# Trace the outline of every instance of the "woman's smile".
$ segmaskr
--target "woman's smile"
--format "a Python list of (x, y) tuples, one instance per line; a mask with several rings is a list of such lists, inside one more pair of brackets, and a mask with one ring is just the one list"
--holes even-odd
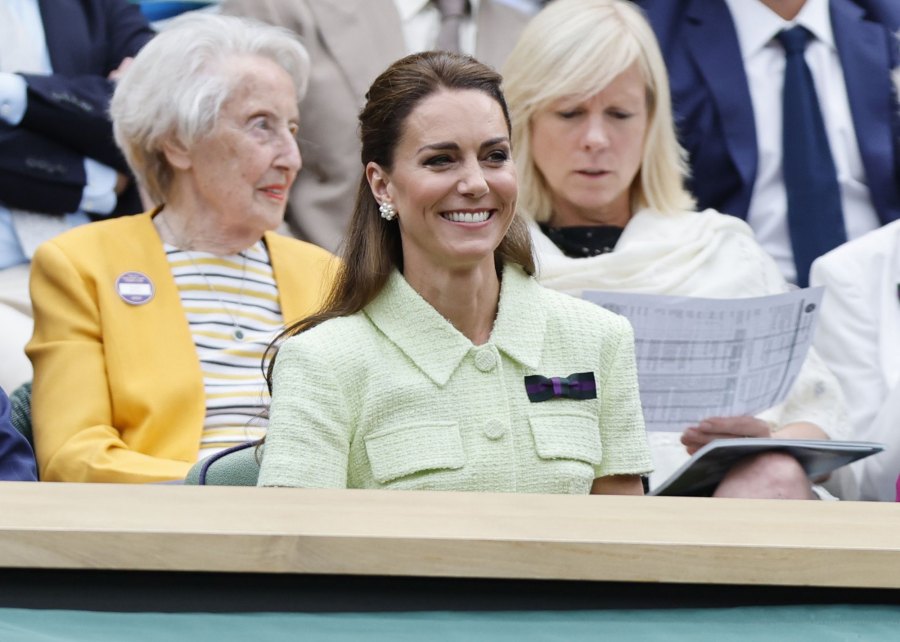
[(438, 271), (476, 268), (494, 271), (494, 252), (504, 237), (514, 215), (517, 192), (515, 169), (511, 157), (507, 125), (500, 105), (489, 95), (477, 90), (441, 90), (420, 102), (408, 116), (390, 170), (370, 163), (368, 170), (377, 200), (390, 202), (396, 210), (401, 236), (405, 268), (412, 268), (422, 274)]
[(440, 214), (442, 218), (453, 223), (459, 223), (467, 225), (480, 224), (484, 223), (490, 220), (495, 210), (455, 210), (457, 211), (443, 212)]

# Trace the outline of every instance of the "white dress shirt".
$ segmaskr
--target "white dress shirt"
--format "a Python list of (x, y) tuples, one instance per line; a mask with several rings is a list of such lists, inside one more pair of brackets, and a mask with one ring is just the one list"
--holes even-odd
[[(440, 29), (441, 16), (436, 6), (431, 0), (394, 0), (402, 23), (407, 52), (412, 53), (434, 49)], [(474, 56), (476, 41), (476, 18), (480, 0), (469, 0), (471, 12), (460, 22), (460, 52)]]
[(726, 0), (736, 29), (752, 102), (758, 149), (758, 168), (747, 219), (762, 246), (772, 255), (786, 279), (795, 283), (796, 275), (787, 222), (787, 197), (782, 172), (782, 82), (772, 79), (783, 79), (785, 64), (784, 51), (774, 36), (782, 30), (797, 25), (803, 26), (815, 36), (806, 47), (805, 58), (813, 78), (838, 178), (847, 238), (853, 239), (880, 226), (880, 221), (872, 204), (854, 128), (842, 69), (831, 24), (828, 0), (808, 0), (793, 21), (784, 20), (758, 0)]

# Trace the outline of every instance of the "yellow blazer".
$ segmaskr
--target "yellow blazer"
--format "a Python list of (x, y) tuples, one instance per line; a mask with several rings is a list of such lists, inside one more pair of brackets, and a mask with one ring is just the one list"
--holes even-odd
[[(36, 455), (42, 480), (84, 482), (148, 482), (182, 479), (197, 459), (205, 411), (205, 396), (199, 361), (163, 245), (148, 213), (77, 227), (41, 245), (32, 259), (31, 292), (36, 328), (26, 350), (34, 366), (33, 403), (32, 407)], [(265, 237), (286, 323), (316, 311), (327, 293), (338, 260), (317, 246), (267, 232)], [(155, 288), (151, 301), (135, 306), (124, 301), (117, 288), (117, 278), (125, 272), (139, 272), (149, 278)]]

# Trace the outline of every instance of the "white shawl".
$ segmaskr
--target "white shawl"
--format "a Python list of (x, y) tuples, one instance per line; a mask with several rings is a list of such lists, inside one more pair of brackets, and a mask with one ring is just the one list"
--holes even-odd
[[(714, 298), (743, 298), (779, 293), (789, 290), (775, 263), (755, 241), (751, 228), (740, 219), (711, 210), (667, 214), (642, 209), (631, 218), (613, 252), (587, 258), (568, 258), (534, 223), (530, 224), (538, 268), (538, 279), (545, 286), (577, 296), (587, 289)], [(843, 396), (837, 381), (815, 352), (811, 350), (786, 401), (759, 416), (780, 426), (796, 421), (808, 421), (817, 425), (834, 440), (850, 439)], [(651, 477), (651, 487), (661, 482), (688, 458), (679, 440), (680, 433), (654, 433), (648, 434), (656, 470)], [(841, 496), (853, 495), (852, 488), (839, 488)]]

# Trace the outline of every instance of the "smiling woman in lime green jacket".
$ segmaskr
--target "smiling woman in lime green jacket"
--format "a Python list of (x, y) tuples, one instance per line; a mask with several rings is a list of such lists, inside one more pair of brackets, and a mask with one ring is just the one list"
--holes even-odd
[(398, 60), (373, 83), (360, 118), (364, 169), (340, 275), (323, 312), (294, 325), (276, 356), (270, 378), (273, 397), (259, 484), (278, 486), (464, 490), (558, 493), (641, 494), (640, 476), (651, 468), (638, 394), (632, 333), (628, 321), (596, 306), (540, 287), (532, 277), (534, 267), (527, 230), (515, 214), (517, 187), (509, 140), (510, 127), (498, 74), (471, 58), (431, 51)]

